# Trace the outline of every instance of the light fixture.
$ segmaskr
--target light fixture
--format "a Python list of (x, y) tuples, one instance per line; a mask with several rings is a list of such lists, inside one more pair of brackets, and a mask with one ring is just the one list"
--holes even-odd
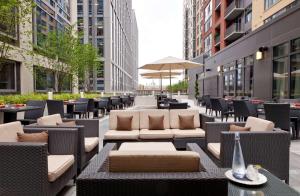
[(217, 67), (217, 71), (220, 73), (223, 73), (223, 66), (221, 65)]
[(264, 52), (267, 51), (268, 51), (268, 47), (262, 46), (264, 47), (260, 47), (256, 53), (256, 60), (260, 60), (264, 58)]

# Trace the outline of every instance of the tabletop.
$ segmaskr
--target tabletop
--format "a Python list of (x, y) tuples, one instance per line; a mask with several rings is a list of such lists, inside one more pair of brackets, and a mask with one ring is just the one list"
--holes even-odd
[(31, 110), (35, 110), (42, 109), (41, 107), (35, 106), (25, 106), (17, 107), (12, 106), (8, 107), (0, 108), (0, 112), (4, 112), (13, 113), (27, 111)]

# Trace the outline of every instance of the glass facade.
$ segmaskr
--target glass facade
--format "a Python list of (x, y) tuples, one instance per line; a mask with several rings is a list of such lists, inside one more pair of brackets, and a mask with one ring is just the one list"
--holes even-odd
[(264, 0), (265, 4), (265, 10), (269, 9), (271, 7), (275, 4), (281, 0)]
[(13, 62), (3, 62), (1, 63), (0, 64), (0, 92), (7, 92), (16, 91), (16, 64)]
[(55, 89), (55, 76), (53, 71), (52, 70), (41, 67), (35, 66), (34, 69), (35, 78), (34, 76), (35, 91), (46, 91)]

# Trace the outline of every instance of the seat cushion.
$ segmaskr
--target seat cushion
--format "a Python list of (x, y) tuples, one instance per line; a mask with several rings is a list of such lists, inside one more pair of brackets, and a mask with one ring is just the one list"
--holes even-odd
[(246, 123), (245, 127), (250, 127), (250, 131), (273, 131), (274, 127), (274, 123), (270, 121), (254, 117), (248, 117)]
[(199, 129), (200, 125), (199, 110), (195, 109), (173, 109), (175, 110), (170, 110), (170, 125), (171, 129), (180, 129), (179, 120), (179, 115), (184, 116), (189, 116), (194, 115), (194, 127)]
[(212, 153), (212, 155), (216, 157), (218, 159), (220, 159), (220, 152), (221, 144), (219, 143), (208, 143), (207, 147), (208, 151)]
[(117, 130), (117, 116), (122, 117), (128, 117), (133, 116), (132, 121), (132, 122), (131, 126), (132, 130), (139, 130), (139, 111), (129, 110), (112, 110), (110, 111), (109, 120), (109, 129), (112, 130)]
[(176, 149), (172, 142), (133, 142), (127, 143), (125, 142), (124, 144), (123, 142), (118, 150), (119, 151), (176, 151)]
[(48, 180), (51, 182), (53, 182), (65, 173), (74, 163), (74, 156), (72, 155), (49, 155), (48, 158)]
[(150, 109), (146, 110), (141, 110), (140, 113), (140, 129), (149, 129), (149, 116), (164, 116), (163, 123), (164, 130), (165, 129), (169, 129), (170, 127), (169, 110), (167, 110)]
[(200, 157), (198, 153), (189, 151), (111, 151), (109, 155), (109, 171), (112, 172), (198, 172), (203, 170), (200, 161)]
[(139, 130), (125, 131), (118, 131), (114, 130), (111, 130), (107, 131), (104, 135), (104, 139), (109, 140), (138, 140), (139, 136)]
[(59, 124), (63, 123), (62, 119), (60, 115), (61, 114), (53, 114), (55, 115), (44, 116), (38, 119), (37, 122), (38, 125), (51, 126), (57, 126), (55, 125)]
[(19, 121), (17, 121), (15, 122), (8, 123), (2, 124), (0, 126), (0, 142), (16, 142), (18, 141), (17, 137), (17, 133), (24, 133), (23, 131), (23, 127)]
[(200, 128), (195, 128), (197, 129), (188, 129), (184, 130), (178, 129), (172, 129), (173, 135), (174, 133), (174, 138), (204, 138), (205, 136), (205, 132), (204, 130)]
[(171, 130), (170, 129), (160, 130), (151, 130), (143, 129), (140, 131), (139, 138), (142, 139), (171, 139), (173, 138), (173, 134)]
[(97, 137), (87, 137), (83, 138), (85, 139), (85, 152), (89, 152), (93, 150), (99, 143), (99, 138)]

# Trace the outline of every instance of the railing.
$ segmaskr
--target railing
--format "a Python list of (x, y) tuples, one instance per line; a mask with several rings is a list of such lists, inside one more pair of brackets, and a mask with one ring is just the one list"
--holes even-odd
[(227, 7), (225, 12), (225, 16), (226, 16), (233, 10), (239, 8), (243, 8), (243, 6), (240, 0), (235, 0), (228, 6)]
[(216, 9), (220, 6), (221, 0), (215, 0), (215, 7)]
[(226, 37), (235, 32), (238, 33), (242, 33), (242, 27), (241, 23), (234, 23), (226, 29), (225, 37)]

